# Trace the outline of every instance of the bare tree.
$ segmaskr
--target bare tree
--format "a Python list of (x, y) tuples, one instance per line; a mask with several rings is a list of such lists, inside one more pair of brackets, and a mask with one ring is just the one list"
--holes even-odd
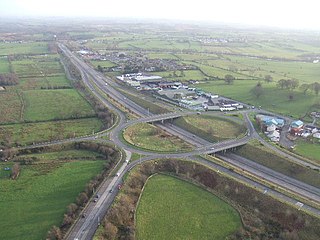
[(262, 86), (262, 83), (260, 82), (259, 81), (255, 87), (251, 89), (251, 91), (256, 97), (257, 98), (258, 98), (262, 95), (264, 94), (264, 90)]

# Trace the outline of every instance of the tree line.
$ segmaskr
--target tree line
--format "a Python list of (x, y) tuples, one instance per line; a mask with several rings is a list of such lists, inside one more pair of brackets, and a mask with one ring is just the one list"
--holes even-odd
[(319, 82), (309, 83), (311, 84), (304, 83), (300, 85), (299, 86), (299, 81), (295, 79), (280, 79), (277, 84), (278, 87), (282, 89), (294, 90), (295, 89), (299, 87), (299, 89), (303, 91), (304, 95), (305, 93), (306, 95), (307, 91), (312, 91), (317, 95), (319, 94), (320, 90), (320, 84)]
[(17, 75), (14, 73), (2, 73), (4, 74), (0, 74), (0, 85), (8, 86), (13, 85), (17, 85), (19, 83), (19, 79)]

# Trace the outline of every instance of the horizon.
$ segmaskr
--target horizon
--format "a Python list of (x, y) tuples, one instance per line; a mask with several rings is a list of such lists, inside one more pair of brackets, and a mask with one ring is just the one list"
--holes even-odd
[(22, 18), (57, 18), (61, 17), (70, 18), (89, 18), (142, 20), (153, 21), (161, 20), (175, 22), (187, 22), (226, 25), (238, 25), (243, 26), (273, 28), (293, 30), (320, 30), (320, 23), (317, 16), (318, 2), (314, 0), (307, 0), (302, 3), (294, 1), (294, 2), (286, 0), (279, 2), (275, 0), (264, 1), (244, 0), (240, 2), (233, 0), (227, 0), (222, 3), (214, 1), (202, 0), (197, 1), (197, 5), (193, 5), (180, 0), (173, 1), (163, 0), (160, 5), (156, 3), (152, 5), (147, 0), (138, 0), (134, 2), (124, 0), (115, 3), (113, 2), (108, 3), (98, 0), (84, 1), (79, 1), (71, 0), (67, 1), (57, 0), (53, 3), (46, 0), (31, 0), (27, 1), (17, 0), (4, 0), (0, 2), (0, 13), (3, 18), (21, 17)]

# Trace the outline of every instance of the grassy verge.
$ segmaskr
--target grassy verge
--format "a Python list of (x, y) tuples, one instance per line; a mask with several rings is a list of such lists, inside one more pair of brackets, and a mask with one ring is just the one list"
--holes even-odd
[(125, 91), (121, 91), (122, 93), (123, 94), (132, 101), (136, 103), (142, 107), (146, 109), (149, 109), (150, 112), (155, 114), (168, 113), (169, 111), (169, 110), (163, 107), (158, 105), (158, 104), (153, 103), (147, 100), (145, 96), (140, 96), (131, 94)]
[(136, 236), (138, 240), (151, 239), (223, 239), (237, 230), (241, 225), (240, 217), (236, 210), (226, 203), (210, 193), (194, 185), (173, 177), (162, 175), (156, 175), (148, 180), (140, 199), (136, 215)]
[(228, 119), (225, 119), (217, 117), (201, 115), (202, 116), (196, 115), (198, 116), (190, 116), (179, 118), (174, 120), (174, 124), (202, 138), (212, 142), (222, 141), (228, 139), (232, 139), (238, 137), (240, 135), (245, 133), (246, 129), (244, 125), (241, 125)]
[(137, 147), (154, 151), (164, 152), (185, 151), (192, 150), (192, 146), (189, 144), (183, 141), (179, 138), (175, 136), (171, 135), (157, 127), (153, 125), (146, 123), (140, 123), (129, 127), (125, 130), (123, 136), (126, 141), (131, 144)]
[(268, 149), (255, 140), (238, 149), (237, 152), (240, 155), (258, 163), (269, 168), (296, 179), (316, 187), (320, 187), (320, 182), (319, 173), (311, 169), (306, 168), (291, 162), (278, 155), (273, 151)]

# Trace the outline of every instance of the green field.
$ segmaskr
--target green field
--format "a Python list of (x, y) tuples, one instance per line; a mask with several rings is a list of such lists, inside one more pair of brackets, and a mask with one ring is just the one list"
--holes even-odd
[[(313, 94), (309, 94), (305, 95), (300, 91), (296, 90), (292, 91), (276, 88), (275, 83), (263, 83), (264, 94), (258, 98), (249, 91), (258, 83), (256, 81), (248, 80), (238, 80), (231, 85), (227, 85), (222, 81), (212, 81), (197, 85), (202, 89), (209, 92), (225, 96), (242, 101), (242, 102), (250, 104), (257, 106), (261, 106), (263, 109), (268, 110), (273, 112), (277, 112), (285, 115), (289, 115), (293, 116), (297, 118), (305, 115), (311, 108), (311, 107), (319, 102), (319, 97)], [(293, 100), (288, 99), (290, 94), (293, 94)]]
[(61, 90), (47, 90), (37, 91), (33, 90), (24, 92), (24, 97), (26, 102), (25, 119), (27, 121), (41, 121), (59, 119), (66, 119), (73, 118), (94, 116), (95, 114), (89, 103), (76, 91), (72, 89), (65, 89)]
[(0, 58), (0, 74), (3, 73), (8, 73), (9, 71), (9, 63), (7, 59), (8, 58)]
[(39, 77), (33, 77), (25, 78), (21, 79), (19, 87), (20, 86), (23, 90), (50, 89), (69, 88), (71, 88), (71, 85), (68, 79), (63, 75), (59, 76)]
[(13, 70), (17, 73), (18, 76), (23, 78), (28, 77), (38, 77), (59, 76), (64, 75), (64, 71), (59, 61), (59, 56), (55, 55), (46, 55), (36, 58), (31, 58), (12, 61)]
[(246, 129), (244, 125), (240, 123), (233, 121), (227, 118), (218, 117), (206, 115), (200, 115), (202, 116), (196, 115), (198, 116), (189, 116), (181, 118), (174, 120), (174, 123), (180, 127), (187, 130), (192, 133), (207, 140), (212, 142), (223, 141), (223, 140), (236, 138), (245, 133)]
[(55, 121), (34, 123), (16, 124), (8, 125), (4, 125), (0, 126), (0, 139), (4, 139), (4, 135), (5, 136), (9, 135), (12, 142), (20, 145), (31, 144), (34, 142), (42, 142), (51, 140), (55, 140), (67, 138), (83, 136), (95, 132), (99, 131), (103, 129), (103, 124), (99, 119), (95, 118), (82, 118), (82, 119)]
[(151, 53), (147, 55), (149, 59), (169, 59), (178, 60), (178, 59), (175, 55), (168, 53)]
[(74, 150), (76, 149), (72, 149), (70, 150), (65, 150), (58, 152), (54, 152), (38, 153), (22, 155), (15, 157), (15, 160), (21, 160), (26, 158), (31, 159), (29, 158), (35, 159), (36, 162), (46, 163), (50, 161), (69, 160), (75, 160), (79, 159), (81, 160), (90, 159), (90, 160), (101, 159), (106, 158), (101, 154), (99, 153), (81, 149)]
[(20, 97), (18, 97), (22, 95), (17, 91), (7, 91), (3, 92), (0, 92), (0, 101), (1, 105), (0, 110), (0, 123), (16, 122), (20, 121), (21, 110), (22, 106)]
[(46, 42), (29, 42), (27, 43), (0, 43), (0, 55), (4, 55), (21, 54), (41, 54), (48, 53), (48, 47)]
[(179, 81), (198, 80), (202, 80), (206, 77), (198, 70), (186, 70), (180, 71), (180, 70), (175, 72), (173, 71), (159, 72), (155, 72), (154, 74), (170, 80)]
[(295, 150), (295, 152), (300, 155), (308, 158), (315, 161), (320, 162), (320, 142), (316, 143), (312, 143), (303, 141), (298, 141)]
[[(22, 166), (21, 174), (17, 180), (1, 179), (0, 189), (1, 193), (1, 202), (0, 206), (1, 216), (0, 222), (1, 226), (1, 238), (14, 240), (27, 239), (45, 239), (48, 230), (54, 225), (60, 225), (67, 206), (72, 202), (74, 202), (79, 193), (84, 189), (86, 183), (93, 177), (102, 171), (104, 160), (94, 161), (82, 160), (84, 161), (74, 161), (66, 163), (57, 161), (27, 166)], [(0, 165), (2, 169), (7, 164), (1, 163)]]
[(109, 61), (91, 61), (91, 63), (93, 66), (97, 68), (99, 65), (102, 67), (108, 68), (116, 66), (117, 65)]
[(240, 217), (236, 210), (226, 203), (210, 193), (196, 186), (181, 180), (171, 177), (163, 175), (156, 175), (149, 179), (146, 184), (139, 203), (136, 214), (136, 236), (138, 240), (162, 239), (224, 239), (231, 234), (238, 230), (241, 225)]
[(129, 143), (137, 147), (154, 151), (166, 152), (183, 151), (189, 151), (193, 149), (191, 145), (183, 141), (179, 138), (175, 136), (169, 134), (157, 127), (150, 124), (144, 123), (140, 123), (129, 127), (124, 131), (123, 135), (125, 140)]

